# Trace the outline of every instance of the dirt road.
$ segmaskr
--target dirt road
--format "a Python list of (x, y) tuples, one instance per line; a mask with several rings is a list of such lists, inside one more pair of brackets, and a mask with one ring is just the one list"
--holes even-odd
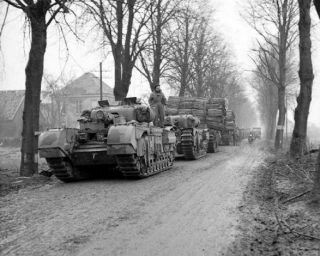
[(237, 212), (244, 188), (248, 181), (253, 170), (263, 159), (264, 154), (259, 149), (246, 145), (239, 147), (221, 147), (219, 153), (209, 155), (199, 161), (177, 161), (173, 169), (143, 180), (123, 180), (119, 179), (91, 181), (65, 184), (59, 182), (34, 189), (24, 189), (0, 198), (0, 255), (7, 255), (153, 255), (221, 255), (226, 247), (232, 242), (236, 233), (235, 226), (238, 220)]

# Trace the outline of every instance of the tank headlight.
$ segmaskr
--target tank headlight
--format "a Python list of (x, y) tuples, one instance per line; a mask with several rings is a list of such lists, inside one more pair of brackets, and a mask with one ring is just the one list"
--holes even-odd
[(99, 120), (103, 120), (104, 119), (104, 115), (103, 111), (99, 110), (101, 111), (97, 111), (96, 114), (96, 118)]

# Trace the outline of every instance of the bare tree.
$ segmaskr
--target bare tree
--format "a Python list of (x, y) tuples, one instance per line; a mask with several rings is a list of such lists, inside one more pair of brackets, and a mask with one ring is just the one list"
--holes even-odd
[(103, 34), (102, 45), (107, 41), (110, 46), (114, 61), (114, 74), (115, 78), (114, 91), (115, 100), (121, 100), (126, 97), (130, 86), (133, 71), (136, 61), (140, 54), (145, 48), (151, 33), (146, 33), (146, 26), (152, 16), (153, 5), (153, 1), (145, 0), (129, 0), (119, 1), (109, 0), (105, 1), (99, 0), (92, 0), (88, 1), (80, 0), (86, 7), (86, 13), (90, 14), (89, 17), (89, 21), (93, 19)]
[(170, 70), (167, 77), (170, 85), (179, 91), (179, 95), (183, 96), (186, 94), (200, 97), (205, 96), (209, 96), (212, 89), (215, 85), (216, 79), (218, 77), (217, 73), (223, 69), (227, 59), (224, 55), (228, 55), (224, 48), (223, 42), (211, 26), (211, 18), (213, 12), (210, 7), (206, 2), (192, 3), (187, 2), (180, 11), (175, 22), (177, 26), (170, 25), (174, 30), (170, 39), (171, 52), (170, 59)]
[(50, 102), (45, 106), (42, 105), (43, 108), (45, 108), (46, 116), (48, 119), (48, 123), (50, 127), (62, 127), (63, 122), (62, 118), (63, 118), (65, 102), (64, 97), (65, 95), (64, 88), (74, 80), (74, 78), (68, 77), (64, 75), (60, 75), (60, 76), (56, 78), (48, 74), (44, 74), (43, 78), (45, 86), (45, 90), (50, 98)]
[(47, 30), (50, 25), (56, 18), (59, 13), (68, 12), (67, 3), (73, 1), (59, 0), (52, 1), (48, 0), (28, 1), (8, 0), (4, 0), (0, 2), (4, 2), (15, 8), (20, 10), (25, 14), (30, 26), (31, 38), (31, 45), (28, 62), (25, 70), (26, 78), (25, 87), (26, 87), (23, 117), (23, 127), (22, 136), (21, 157), (20, 174), (24, 176), (30, 176), (35, 173), (38, 169), (36, 158), (38, 143), (38, 138), (35, 133), (40, 130), (39, 129), (40, 100), (41, 88), (41, 84), (43, 73), (44, 56), (45, 54), (47, 43)]
[(151, 9), (151, 18), (147, 25), (148, 32), (150, 35), (148, 42), (146, 45), (145, 50), (141, 51), (139, 57), (140, 61), (140, 65), (136, 65), (136, 67), (141, 74), (146, 78), (153, 92), (155, 85), (160, 84), (160, 80), (165, 74), (168, 69), (168, 57), (170, 49), (169, 39), (171, 35), (170, 31), (167, 26), (170, 26), (170, 22), (175, 16), (177, 12), (180, 1), (168, 0), (157, 0), (154, 6), (155, 10)]
[(311, 0), (298, 0), (299, 6), (300, 16), (299, 25), (299, 38), (300, 42), (299, 46), (300, 60), (300, 68), (299, 72), (300, 82), (300, 91), (299, 95), (297, 99), (297, 105), (294, 116), (295, 121), (290, 148), (290, 153), (292, 156), (301, 155), (305, 152), (306, 148), (307, 125), (312, 93), (312, 86), (314, 77), (313, 72), (312, 60), (311, 55), (311, 40), (310, 36), (311, 24), (310, 10), (311, 6)]
[[(313, 193), (315, 197), (315, 202), (316, 200), (319, 204), (320, 202), (320, 148), (319, 151), (317, 159), (316, 168), (314, 183), (314, 186)], [(315, 6), (317, 14), (320, 19), (320, 1), (318, 0), (314, 0), (313, 2)], [(307, 29), (308, 25), (307, 23), (305, 28)], [(300, 27), (303, 28), (303, 26)]]
[(247, 128), (254, 127), (258, 124), (258, 119), (257, 110), (252, 102), (250, 102), (248, 98), (243, 94), (241, 96), (239, 95), (235, 102), (231, 101), (229, 104), (229, 109), (232, 109), (235, 114), (236, 118), (236, 125), (240, 128)]
[(278, 98), (278, 94), (277, 87), (272, 83), (268, 80), (265, 79), (257, 73), (254, 77), (252, 86), (257, 94), (256, 98), (261, 121), (263, 125), (265, 132), (265, 136), (268, 141), (274, 139), (276, 127), (276, 119), (278, 107), (277, 106)]
[(205, 82), (206, 91), (205, 95), (211, 97), (232, 97), (242, 91), (239, 85), (239, 74), (236, 70), (238, 69), (232, 63), (230, 59), (229, 53), (224, 46), (220, 48), (218, 44), (217, 46), (213, 47), (214, 50), (210, 50), (208, 56), (208, 71), (205, 78), (206, 84)]
[(171, 36), (168, 41), (170, 45), (169, 68), (169, 72), (166, 77), (170, 86), (177, 89), (179, 92), (179, 96), (185, 96), (185, 92), (188, 90), (188, 86), (192, 78), (192, 66), (194, 54), (193, 44), (195, 39), (195, 32), (197, 27), (197, 23), (199, 19), (199, 15), (195, 8), (196, 5), (190, 1), (186, 1), (182, 6), (180, 6), (178, 15), (175, 16), (174, 22), (170, 23), (170, 30)]
[(259, 47), (259, 61), (264, 63), (264, 65), (268, 68), (270, 59), (272, 59), (277, 63), (276, 67), (271, 65), (265, 78), (276, 85), (278, 89), (278, 118), (275, 142), (275, 148), (278, 149), (282, 148), (283, 144), (284, 127), (286, 112), (285, 100), (286, 94), (286, 88), (288, 84), (287, 72), (288, 62), (288, 53), (294, 43), (297, 36), (297, 32), (296, 27), (298, 10), (297, 5), (295, 0), (276, 0), (272, 1), (266, 0), (259, 0), (257, 1), (249, 1), (248, 16), (246, 19), (259, 35), (261, 39), (258, 41)]
[(201, 17), (198, 24), (195, 32), (194, 53), (194, 77), (193, 82), (195, 90), (195, 94), (197, 97), (201, 97), (205, 96), (206, 88), (206, 78), (208, 71), (209, 65), (208, 61), (211, 56), (212, 52), (210, 48), (214, 45), (216, 39), (210, 32), (209, 21), (210, 21), (209, 17)]
[[(171, 48), (170, 72), (168, 78), (169, 84), (174, 88), (179, 90), (179, 95), (183, 96), (187, 95), (199, 97), (227, 97), (235, 101), (242, 96), (243, 91), (240, 85), (240, 76), (231, 60), (231, 56), (226, 45), (220, 36), (215, 31), (211, 25), (212, 10), (201, 2), (205, 7), (194, 4), (186, 5), (184, 9), (180, 12), (180, 15), (176, 21), (178, 29), (174, 32), (170, 42)], [(202, 11), (204, 9), (207, 11)]]

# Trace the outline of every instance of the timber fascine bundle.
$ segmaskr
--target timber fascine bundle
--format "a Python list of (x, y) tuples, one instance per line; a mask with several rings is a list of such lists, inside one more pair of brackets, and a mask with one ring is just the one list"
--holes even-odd
[(207, 106), (207, 120), (206, 120), (208, 128), (210, 128), (222, 131), (225, 127), (224, 122), (226, 114), (227, 104), (227, 100), (224, 98), (210, 98), (212, 99), (208, 99)]
[(225, 126), (226, 130), (234, 130), (236, 128), (235, 119), (235, 115), (232, 110), (227, 110), (226, 116), (225, 119)]
[(178, 115), (180, 101), (180, 97), (172, 96), (171, 95), (168, 99), (166, 111), (167, 116), (168, 115)]
[(192, 115), (198, 117), (200, 120), (201, 126), (206, 126), (213, 129), (217, 130), (221, 130), (221, 131), (225, 129), (225, 119), (227, 111), (226, 112), (227, 106), (227, 100), (223, 98), (210, 98), (212, 99), (189, 97), (180, 97), (170, 96), (168, 100), (166, 115)]
[(206, 99), (202, 98), (184, 97), (186, 98), (181, 98), (181, 101), (180, 101), (178, 114), (180, 115), (189, 114), (193, 115), (199, 118), (201, 124), (205, 124), (206, 120)]

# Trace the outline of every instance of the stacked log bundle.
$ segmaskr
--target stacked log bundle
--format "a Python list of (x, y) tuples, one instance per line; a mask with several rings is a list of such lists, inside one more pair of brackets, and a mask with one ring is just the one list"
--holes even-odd
[(168, 99), (166, 111), (167, 116), (168, 115), (176, 115), (178, 114), (179, 106), (181, 98), (176, 96), (170, 96)]
[(206, 110), (207, 99), (203, 98), (195, 98), (193, 102), (192, 113), (195, 116), (199, 118), (201, 124), (206, 124), (207, 108)]
[(234, 120), (234, 116), (232, 110), (230, 113), (232, 118), (226, 117), (227, 111), (227, 100), (224, 98), (210, 98), (212, 99), (189, 97), (178, 97), (170, 96), (168, 100), (166, 115), (192, 115), (200, 119), (200, 128), (208, 128), (217, 130), (222, 131), (226, 129), (226, 125), (230, 129), (231, 127), (235, 127)]
[(206, 122), (206, 107), (207, 99), (203, 98), (187, 97), (180, 97), (170, 96), (168, 100), (166, 114), (169, 115), (192, 115), (200, 119), (201, 124), (205, 124)]
[(192, 113), (193, 111), (192, 110), (193, 106), (194, 98), (190, 97), (186, 98), (188, 97), (185, 97), (181, 98), (179, 105), (179, 109), (178, 111), (179, 115), (191, 115), (194, 113)]
[(206, 121), (208, 128), (212, 128), (213, 129), (222, 131), (225, 127), (225, 123), (224, 123), (226, 112), (227, 104), (227, 100), (223, 98), (210, 98), (212, 99), (208, 99), (206, 106), (207, 110), (207, 116)]
[(231, 131), (235, 129), (236, 127), (235, 120), (235, 116), (232, 110), (227, 110), (225, 120), (225, 126), (226, 130)]

